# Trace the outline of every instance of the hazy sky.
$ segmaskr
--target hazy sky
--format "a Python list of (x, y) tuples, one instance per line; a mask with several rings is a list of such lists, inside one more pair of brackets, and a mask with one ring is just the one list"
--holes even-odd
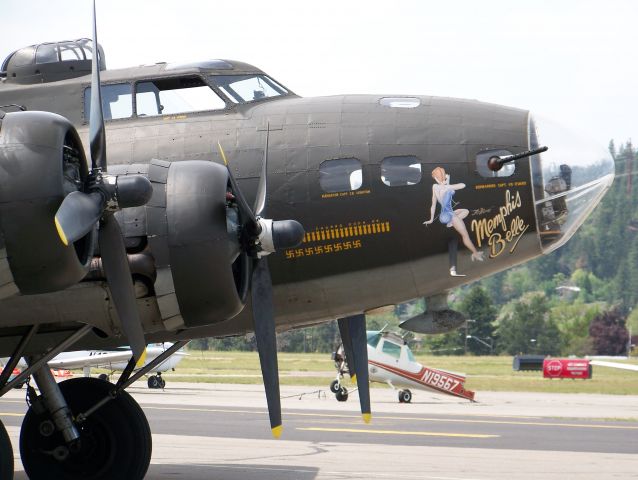
[[(258, 66), (298, 94), (308, 96), (350, 93), (417, 94), (470, 98), (529, 109), (590, 136), (606, 146), (609, 139), (638, 141), (638, 59), (636, 55), (638, 10), (637, 1), (538, 0), (396, 1), (346, 0), (296, 1), (113, 0), (98, 0), (98, 34), (105, 51), (109, 69), (162, 61), (187, 61), (221, 58), (241, 60)], [(89, 0), (0, 0), (0, 60), (19, 47), (41, 42), (87, 37), (91, 34), (91, 4)]]

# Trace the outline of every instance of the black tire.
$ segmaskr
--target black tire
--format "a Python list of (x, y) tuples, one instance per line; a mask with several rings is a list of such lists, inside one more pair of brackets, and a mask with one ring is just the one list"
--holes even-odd
[[(63, 480), (99, 480), (118, 479), (143, 480), (150, 463), (152, 447), (151, 432), (146, 418), (141, 408), (128, 393), (122, 392), (119, 396), (104, 405), (90, 416), (79, 426), (80, 442), (77, 451), (72, 450), (64, 460), (56, 460), (49, 452), (60, 446), (66, 446), (61, 433), (57, 430), (50, 436), (43, 436), (39, 427), (42, 422), (50, 418), (48, 412), (38, 415), (30, 407), (23, 421), (20, 437), (20, 452), (25, 471), (30, 480), (58, 479)], [(59, 386), (74, 416), (85, 411), (107, 395), (114, 385), (95, 378), (77, 378), (61, 382)]]
[(341, 388), (339, 380), (336, 380), (336, 379), (332, 381), (330, 385), (330, 390), (333, 394), (337, 394), (337, 393), (340, 389)]
[(166, 384), (165, 380), (161, 377), (158, 377), (158, 383), (159, 381), (158, 388), (163, 389), (164, 389)]
[(12, 480), (14, 475), (14, 461), (12, 444), (5, 428), (0, 420), (0, 479), (5, 480)]
[(147, 384), (149, 389), (156, 389), (161, 388), (159, 380), (157, 376), (153, 375), (149, 377), (148, 376)]
[(108, 382), (109, 380), (109, 376), (107, 374), (103, 373), (97, 376), (99, 377), (96, 377), (100, 380)]
[(410, 390), (407, 389), (400, 392), (400, 401), (402, 401), (402, 403), (411, 403), (412, 398), (412, 394)]
[(348, 399), (348, 392), (346, 388), (345, 387), (341, 387), (339, 391), (335, 394), (337, 401), (342, 402), (346, 402)]

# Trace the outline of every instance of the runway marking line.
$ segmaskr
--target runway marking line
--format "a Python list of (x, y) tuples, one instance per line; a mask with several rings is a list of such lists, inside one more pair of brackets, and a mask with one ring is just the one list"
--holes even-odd
[[(411, 480), (415, 478), (415, 473), (383, 472), (341, 471), (327, 471), (321, 470), (321, 474), (331, 477), (366, 478), (388, 478), (392, 479), (401, 478), (406, 478)], [(228, 470), (259, 471), (289, 472), (316, 474), (318, 469), (289, 468), (271, 467), (258, 467), (251, 465), (237, 464), (239, 465), (227, 465), (229, 464), (220, 465), (205, 463), (190, 464), (199, 467), (224, 469)], [(423, 476), (420, 471), (418, 478), (425, 480), (478, 480), (480, 479), (466, 477), (432, 476), (427, 475)], [(170, 463), (155, 462), (154, 459), (150, 465), (175, 465)]]
[(3, 412), (0, 412), (0, 417), (10, 416), (17, 417), (22, 417), (26, 414), (22, 413)]
[[(614, 425), (578, 424), (562, 423), (530, 422), (514, 421), (492, 420), (460, 419), (450, 419), (419, 417), (405, 417), (373, 415), (373, 422), (376, 420), (393, 420), (412, 421), (429, 422), (452, 423), (495, 424), (552, 427), (584, 428), (601, 429), (638, 430), (638, 426)], [(183, 411), (205, 412), (218, 413), (268, 413), (264, 410), (260, 411), (244, 410), (218, 409), (174, 407), (154, 407), (141, 405), (143, 409), (156, 410)], [(286, 416), (322, 417), (327, 418), (346, 418), (348, 419), (359, 418), (354, 415), (314, 413), (290, 412), (286, 412)]]
[[(338, 477), (346, 476), (349, 478), (389, 478), (393, 479), (400, 478), (406, 478), (411, 480), (415, 478), (415, 473), (381, 472), (343, 471), (327, 471), (321, 470), (321, 473), (330, 477), (340, 476)], [(250, 470), (259, 471), (291, 472), (302, 473), (317, 474), (317, 469), (289, 468), (271, 467), (256, 467), (252, 465), (239, 464), (235, 465), (227, 465), (229, 464), (220, 465), (205, 463), (197, 463), (192, 465), (198, 467), (225, 469), (238, 469), (244, 471)], [(418, 478), (425, 480), (478, 480), (480, 479), (465, 477), (449, 477), (422, 475), (420, 471)], [(173, 465), (175, 464), (156, 462), (152, 461), (151, 465)]]
[(360, 429), (340, 428), (311, 427), (307, 427), (303, 428), (297, 428), (295, 430), (339, 433), (357, 433), (372, 434), (391, 435), (414, 436), (454, 437), (467, 438), (475, 438), (480, 439), (497, 438), (501, 435), (479, 434), (447, 433), (431, 432), (415, 432), (391, 430)]

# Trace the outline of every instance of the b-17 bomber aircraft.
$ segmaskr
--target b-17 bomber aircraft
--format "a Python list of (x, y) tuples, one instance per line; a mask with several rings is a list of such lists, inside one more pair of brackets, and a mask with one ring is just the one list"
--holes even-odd
[[(0, 396), (31, 374), (38, 389), (29, 388), (29, 407), (20, 431), (20, 455), (30, 479), (143, 479), (151, 459), (151, 434), (145, 415), (125, 388), (193, 338), (256, 334), (273, 435), (282, 432), (275, 332), (337, 319), (356, 374), (364, 420), (371, 418), (367, 366), (365, 311), (425, 296), (428, 311), (405, 322), (402, 327), (425, 334), (457, 328), (466, 319), (447, 307), (446, 291), (550, 252), (565, 243), (593, 210), (613, 181), (613, 161), (602, 151), (548, 123), (537, 122), (528, 111), (470, 100), (410, 95), (342, 95), (304, 99), (256, 67), (232, 59), (183, 64), (159, 64), (109, 71), (98, 43), (94, 19), (93, 39), (44, 43), (20, 49), (5, 59), (0, 76), (0, 356), (11, 357), (0, 375)], [(117, 384), (84, 377), (56, 383), (46, 363), (65, 350), (111, 349), (130, 344), (133, 355)], [(12, 450), (3, 426), (0, 430), (0, 479), (12, 478)], [(145, 345), (156, 342), (175, 342), (165, 353), (132, 374), (136, 364), (144, 365)], [(24, 355), (30, 367), (8, 382), (16, 362)]]

